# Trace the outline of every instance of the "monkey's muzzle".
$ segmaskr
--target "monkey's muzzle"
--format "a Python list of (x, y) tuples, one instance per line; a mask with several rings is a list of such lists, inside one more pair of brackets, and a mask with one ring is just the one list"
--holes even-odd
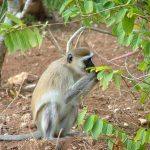
[[(84, 60), (85, 68), (85, 69), (91, 67), (95, 67), (94, 63), (93, 63), (91, 58)], [(90, 70), (87, 70), (87, 72), (90, 72)]]

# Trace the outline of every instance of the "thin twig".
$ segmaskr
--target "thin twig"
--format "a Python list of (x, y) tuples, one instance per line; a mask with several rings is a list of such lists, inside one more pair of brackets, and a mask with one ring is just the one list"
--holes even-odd
[(60, 130), (57, 138), (55, 150), (57, 150), (57, 147), (59, 142), (60, 136), (62, 132), (63, 129), (61, 128)]
[(109, 8), (99, 11), (95, 13), (87, 14), (81, 16), (83, 17), (88, 17), (99, 14), (100, 13), (104, 12), (118, 8), (124, 7), (130, 4), (127, 3), (126, 4), (114, 6), (114, 7)]
[(138, 52), (140, 51), (135, 51), (133, 52), (129, 52), (126, 54), (124, 54), (122, 55), (111, 59), (110, 61), (118, 60), (126, 57), (131, 56), (137, 53)]
[[(128, 90), (132, 98), (133, 97), (135, 101), (137, 99), (133, 92), (131, 91), (133, 90)], [(125, 79), (126, 78), (122, 78), (124, 82), (128, 89), (130, 89), (129, 85), (128, 84)]]
[(50, 41), (51, 39), (51, 41), (54, 45), (57, 50), (63, 54), (64, 54), (64, 51), (63, 50), (58, 43), (58, 42), (55, 38), (50, 29), (48, 29), (48, 33), (47, 37)]
[(3, 110), (0, 114), (1, 117), (3, 114), (11, 105), (18, 97), (21, 91), (21, 89), (25, 80), (26, 79), (24, 79), (21, 84), (18, 91), (16, 97), (12, 100), (11, 104), (10, 102), (9, 104), (6, 108), (6, 109)]
[(146, 74), (142, 76), (138, 77), (136, 77), (131, 73), (130, 72), (128, 69), (127, 64), (127, 58), (126, 56), (125, 64), (125, 68), (128, 74), (135, 80), (141, 80), (143, 78), (150, 77), (150, 74)]

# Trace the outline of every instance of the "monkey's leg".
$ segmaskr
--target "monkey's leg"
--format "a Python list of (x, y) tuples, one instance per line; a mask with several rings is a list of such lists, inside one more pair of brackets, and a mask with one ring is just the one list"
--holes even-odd
[[(78, 113), (78, 106), (74, 105), (76, 106), (72, 105), (74, 106), (67, 106), (71, 108), (69, 109), (70, 108), (65, 108), (69, 110), (68, 111), (66, 115), (64, 116), (66, 117), (61, 118), (59, 122), (59, 130), (62, 129), (61, 137), (62, 136), (73, 136), (73, 134), (68, 132), (70, 131), (70, 130), (76, 122)], [(60, 131), (56, 132), (59, 133), (59, 132)]]
[(54, 135), (56, 131), (58, 123), (58, 115), (57, 104), (55, 103), (49, 103), (45, 105), (42, 109), (41, 120), (38, 120), (39, 124), (40, 122), (40, 127), (42, 131), (44, 138), (49, 139), (53, 139), (54, 137)]
[[(75, 100), (79, 99), (81, 95), (82, 96), (83, 94), (83, 96), (87, 94), (97, 82), (96, 75), (96, 73), (94, 72), (92, 72), (87, 75), (83, 77), (78, 81), (66, 92), (64, 101), (66, 104), (72, 100)], [(75, 99), (74, 98), (75, 96)]]

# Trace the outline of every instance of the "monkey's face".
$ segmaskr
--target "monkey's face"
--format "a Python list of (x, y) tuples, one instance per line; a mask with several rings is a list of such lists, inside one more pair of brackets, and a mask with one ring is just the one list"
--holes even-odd
[(88, 72), (90, 71), (85, 70), (89, 67), (94, 67), (94, 65), (92, 61), (93, 54), (85, 56), (79, 57), (75, 57), (75, 56), (73, 57), (70, 53), (67, 58), (67, 60), (71, 69), (75, 70), (73, 71), (75, 72), (80, 75), (81, 75), (81, 76), (86, 74)]

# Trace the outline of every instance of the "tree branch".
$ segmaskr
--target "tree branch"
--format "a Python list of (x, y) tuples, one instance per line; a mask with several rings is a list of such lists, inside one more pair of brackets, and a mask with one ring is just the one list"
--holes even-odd
[(111, 59), (110, 61), (118, 60), (124, 58), (129, 57), (127, 56), (131, 56), (137, 53), (138, 52), (140, 51), (138, 49), (137, 51), (129, 52), (126, 54), (124, 54), (122, 55)]
[(86, 30), (91, 30), (101, 33), (105, 34), (112, 35), (110, 32), (99, 28), (91, 27), (89, 28), (84, 26), (84, 27), (79, 28), (70, 38), (67, 43), (66, 49), (66, 53), (70, 51), (73, 41), (80, 33)]
[(58, 42), (55, 38), (50, 29), (48, 29), (48, 32), (47, 37), (54, 45), (59, 52), (63, 54), (65, 53), (63, 50), (60, 46)]

